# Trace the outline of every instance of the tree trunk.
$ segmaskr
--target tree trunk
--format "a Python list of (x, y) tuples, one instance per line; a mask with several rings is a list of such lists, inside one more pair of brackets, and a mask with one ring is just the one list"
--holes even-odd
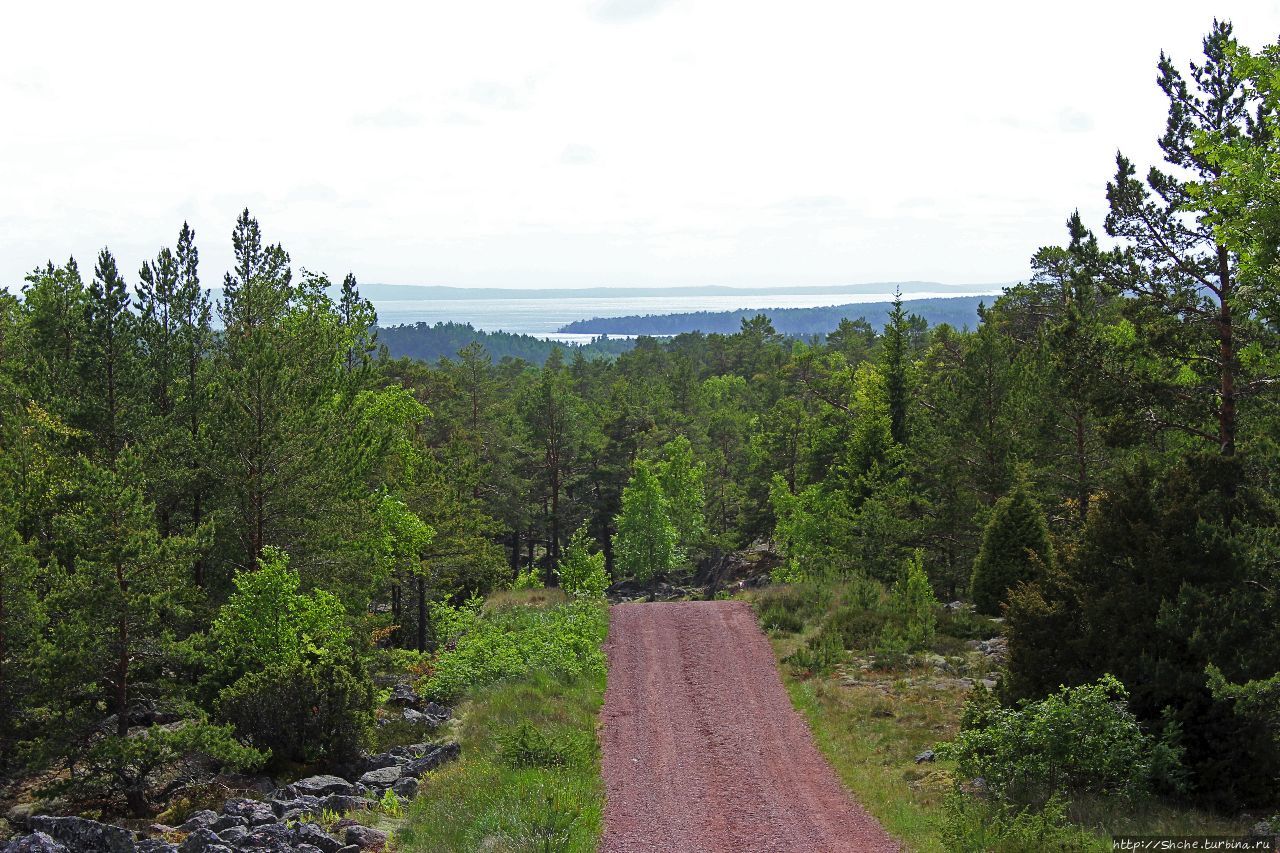
[(417, 580), (418, 605), (417, 636), (417, 650), (425, 653), (427, 644), (426, 631), (427, 620), (426, 607), (426, 586), (424, 577), (419, 576)]
[(1220, 355), (1220, 394), (1219, 425), (1220, 453), (1225, 456), (1235, 455), (1236, 433), (1236, 401), (1234, 385), (1235, 366), (1234, 361), (1233, 319), (1230, 301), (1233, 294), (1229, 255), (1226, 248), (1219, 246), (1218, 251), (1219, 278), (1221, 286), (1218, 326)]

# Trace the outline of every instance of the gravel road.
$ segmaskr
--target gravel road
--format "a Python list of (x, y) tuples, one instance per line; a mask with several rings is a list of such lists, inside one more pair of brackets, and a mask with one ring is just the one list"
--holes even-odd
[(815, 746), (804, 720), (792, 707), (777, 672), (773, 652), (746, 602), (723, 601), (616, 605), (612, 608), (606, 649), (610, 668), (602, 716), (603, 767), (607, 799), (601, 852), (618, 853), (789, 851), (897, 851), (900, 846), (850, 797)]

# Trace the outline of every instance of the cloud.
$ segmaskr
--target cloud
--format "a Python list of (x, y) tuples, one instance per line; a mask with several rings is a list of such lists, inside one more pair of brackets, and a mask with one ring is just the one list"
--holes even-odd
[(593, 163), (596, 158), (596, 153), (594, 149), (589, 146), (577, 144), (570, 144), (565, 147), (560, 156), (560, 163), (567, 165), (587, 165)]
[(526, 81), (522, 87), (516, 87), (490, 80), (479, 80), (471, 84), (464, 97), (466, 101), (472, 104), (507, 111), (524, 109), (529, 103), (534, 87), (532, 81)]
[(1059, 129), (1065, 132), (1074, 133), (1087, 132), (1093, 129), (1094, 123), (1091, 115), (1069, 108), (1065, 108), (1059, 113), (1058, 124)]
[(618, 23), (632, 21), (654, 16), (671, 3), (671, 0), (594, 0), (590, 4), (590, 13), (596, 20), (612, 23)]
[(351, 124), (357, 126), (380, 128), (409, 128), (419, 126), (422, 122), (422, 115), (394, 107), (388, 107), (375, 112), (358, 114), (352, 117)]

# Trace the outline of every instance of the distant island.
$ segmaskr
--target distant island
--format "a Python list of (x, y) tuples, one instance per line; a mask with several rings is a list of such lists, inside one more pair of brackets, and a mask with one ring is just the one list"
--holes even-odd
[(579, 288), (482, 288), (430, 285), (361, 284), (361, 294), (376, 303), (383, 300), (471, 300), (526, 299), (683, 297), (703, 296), (730, 297), (737, 295), (755, 297), (763, 293), (772, 295), (873, 294), (893, 293), (896, 289), (905, 295), (951, 293), (958, 295), (1001, 291), (1005, 285), (996, 283), (953, 284), (925, 281), (903, 281), (899, 282), (866, 282), (841, 285), (784, 285), (755, 288), (751, 287), (718, 285), (678, 286), (606, 286)]
[[(870, 302), (811, 308), (742, 309), (719, 312), (705, 312), (599, 318), (571, 322), (558, 329), (562, 333), (669, 336), (690, 332), (730, 334), (739, 331), (742, 321), (759, 314), (769, 317), (776, 331), (787, 336), (804, 337), (829, 334), (844, 319), (865, 318), (875, 329), (883, 328), (892, 307), (891, 302)], [(946, 323), (958, 329), (975, 328), (978, 324), (978, 306), (995, 298), (989, 295), (903, 300), (906, 310), (923, 318), (932, 326)]]

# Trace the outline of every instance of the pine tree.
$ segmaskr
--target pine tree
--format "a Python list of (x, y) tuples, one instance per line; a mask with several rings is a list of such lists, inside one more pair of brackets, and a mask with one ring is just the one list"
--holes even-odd
[(897, 288), (883, 336), (881, 359), (885, 380), (885, 387), (890, 418), (891, 436), (898, 445), (906, 445), (908, 440), (908, 411), (909, 403), (907, 351), (908, 319), (902, 303), (901, 290)]
[(121, 453), (114, 470), (85, 463), (82, 475), (82, 492), (74, 509), (60, 517), (58, 531), (75, 555), (62, 570), (47, 602), (52, 624), (41, 668), (51, 700), (75, 708), (92, 719), (99, 702), (115, 714), (116, 733), (123, 738), (128, 732), (130, 703), (141, 694), (154, 699), (162, 689), (155, 681), (162, 671), (176, 618), (185, 611), (185, 576), (196, 543), (188, 537), (160, 537), (155, 527), (154, 507), (145, 500), (140, 459), (130, 450)]
[(1002, 604), (1007, 602), (1008, 591), (1019, 583), (1033, 581), (1044, 568), (1052, 566), (1054, 560), (1046, 523), (1040, 509), (1022, 487), (1017, 487), (1012, 493), (998, 502), (984, 531), (980, 550), (974, 564), (971, 582), (971, 596), (978, 612), (999, 616)]

